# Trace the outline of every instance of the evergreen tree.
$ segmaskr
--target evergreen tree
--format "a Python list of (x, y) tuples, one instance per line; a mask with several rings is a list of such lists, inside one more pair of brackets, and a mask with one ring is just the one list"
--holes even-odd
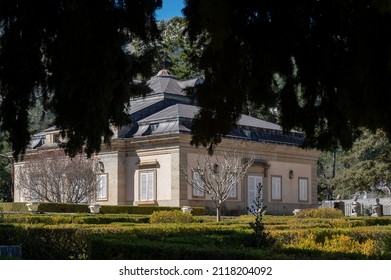
[[(152, 44), (150, 49), (153, 53), (155, 58), (152, 64), (153, 73), (156, 73), (162, 69), (169, 69), (179, 80), (183, 80), (201, 76), (200, 72), (196, 65), (192, 62), (195, 56), (200, 55), (200, 50), (191, 45), (191, 42), (187, 30), (187, 20), (182, 17), (175, 17), (171, 19), (160, 21), (157, 23), (160, 33), (160, 37)], [(138, 41), (134, 41), (133, 46), (135, 53), (141, 53), (145, 51), (143, 45), (140, 45)]]
[(187, 30), (187, 19), (180, 17), (175, 17), (170, 20), (164, 23), (164, 27), (162, 30), (162, 44), (164, 47), (164, 52), (171, 64), (170, 68), (173, 73), (177, 77), (182, 80), (192, 78), (200, 74), (198, 68), (192, 62), (192, 58), (200, 53), (191, 44)]
[[(251, 0), (185, 0), (184, 12), (188, 25), (182, 39), (190, 39), (191, 44), (174, 42), (183, 53), (192, 59), (190, 66), (204, 76), (205, 82), (197, 86), (197, 93), (201, 110), (194, 120), (192, 144), (208, 147), (210, 151), (236, 124), (247, 102), (268, 113), (277, 108), (279, 122), (286, 131), (297, 129), (306, 133), (306, 146), (331, 149), (337, 141), (344, 148), (349, 148), (364, 127), (374, 130), (381, 127), (387, 136), (391, 136), (391, 112), (388, 107), (391, 102), (391, 8), (387, 0), (304, 0), (300, 1), (282, 0), (255, 1)], [(83, 150), (89, 155), (99, 151), (103, 140), (108, 144), (112, 135), (111, 125), (121, 126), (129, 121), (124, 110), (131, 96), (146, 93), (148, 89), (143, 82), (133, 82), (137, 77), (150, 77), (154, 56), (153, 45), (159, 34), (154, 15), (156, 9), (162, 6), (162, 0), (133, 1), (129, 0), (66, 0), (0, 0), (0, 60), (1, 130), (7, 132), (15, 156), (24, 152), (30, 138), (28, 112), (35, 103), (34, 93), (39, 89), (43, 91), (43, 105), (55, 115), (54, 124), (63, 129), (62, 134), (69, 139), (64, 148), (72, 156)], [(175, 61), (176, 55), (166, 61), (181, 68), (172, 70), (181, 78), (192, 74)], [(143, 53), (127, 52), (125, 46), (137, 39), (144, 47)]]
[(331, 181), (336, 187), (336, 193), (340, 193), (343, 197), (347, 197), (352, 194), (358, 191), (378, 191), (380, 195), (385, 193), (381, 189), (386, 186), (390, 187), (391, 179), (391, 145), (383, 130), (377, 130), (375, 134), (365, 130), (362, 137), (355, 142), (352, 148), (342, 159), (342, 163), (345, 165), (346, 169), (335, 177), (335, 179)]
[[(189, 23), (189, 32), (191, 40), (196, 43), (200, 34), (207, 34), (202, 53), (197, 62), (205, 77), (205, 82), (197, 87), (201, 109), (193, 123), (193, 144), (207, 146), (212, 152), (213, 146), (221, 142), (221, 137), (230, 131), (239, 118), (244, 104), (250, 100), (262, 108), (272, 108), (278, 103), (280, 123), (286, 131), (297, 129), (306, 133), (306, 146), (324, 149), (332, 149), (337, 141), (344, 148), (349, 148), (360, 131), (360, 127), (375, 129), (381, 126), (387, 134), (391, 136), (391, 112), (388, 108), (391, 100), (391, 51), (391, 9), (388, 1), (376, 0), (341, 0), (337, 1), (323, 0), (308, 0), (300, 1), (278, 0), (255, 1), (249, 0), (238, 1), (232, 0), (186, 0), (184, 14)], [(278, 90), (273, 86), (280, 82)]]
[(134, 79), (140, 74), (145, 77), (150, 77), (152, 54), (148, 52), (138, 56), (125, 51), (125, 45), (137, 38), (146, 45), (155, 40), (158, 34), (154, 14), (156, 9), (161, 7), (162, 0), (131, 1), (93, 0), (80, 1), (76, 0), (39, 0), (35, 1), (23, 0), (0, 0), (0, 94), (2, 98), (0, 119), (3, 131), (7, 131), (15, 156), (24, 152), (30, 138), (28, 112), (35, 103), (35, 94), (38, 89), (43, 93), (42, 98), (45, 108), (49, 108), (55, 115), (55, 123), (69, 140), (64, 146), (67, 153), (71, 155), (84, 151), (89, 155), (100, 150), (102, 139), (108, 144), (113, 133), (110, 129), (111, 125), (121, 126), (129, 122), (124, 109), (132, 95), (145, 94), (148, 90), (144, 83), (133, 83)]
[(8, 158), (9, 146), (6, 140), (6, 133), (0, 131), (0, 201), (11, 201), (12, 199), (12, 179), (11, 168), (12, 168), (11, 164), (12, 164), (10, 159)]
[(319, 201), (335, 199), (336, 195), (334, 193), (336, 188), (333, 183), (333, 179), (346, 169), (341, 159), (346, 153), (345, 151), (340, 148), (336, 148), (331, 151), (324, 151), (320, 156), (318, 160), (317, 169), (318, 196)]

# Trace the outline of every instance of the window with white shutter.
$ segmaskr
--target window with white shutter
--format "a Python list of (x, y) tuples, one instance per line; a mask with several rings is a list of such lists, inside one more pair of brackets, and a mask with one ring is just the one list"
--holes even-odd
[(299, 201), (303, 202), (307, 202), (308, 200), (308, 179), (306, 178), (299, 178)]
[(144, 172), (140, 172), (140, 183), (139, 181), (140, 189), (140, 201), (151, 201), (155, 200), (155, 172), (153, 171), (142, 171)]
[(199, 173), (197, 172), (193, 172), (193, 184), (192, 193), (193, 197), (204, 197), (204, 193), (203, 189), (204, 183), (201, 178)]
[[(230, 189), (228, 197), (232, 199), (237, 198), (237, 195), (238, 183), (233, 183), (230, 187)], [(237, 176), (236, 174), (232, 174), (234, 182), (235, 181), (237, 180)]]
[[(263, 178), (260, 176), (248, 176), (247, 188), (247, 194), (248, 208), (256, 207), (255, 206), (255, 201), (257, 197), (258, 191), (258, 187), (263, 185), (262, 184)], [(260, 193), (261, 198), (261, 200), (263, 196), (263, 192)]]
[(98, 175), (98, 181), (97, 196), (97, 200), (106, 200), (108, 199), (107, 192), (107, 185), (108, 179), (107, 181), (108, 174), (102, 174)]
[(277, 200), (281, 201), (282, 199), (282, 180), (281, 176), (272, 176), (272, 184), (271, 199), (273, 200)]

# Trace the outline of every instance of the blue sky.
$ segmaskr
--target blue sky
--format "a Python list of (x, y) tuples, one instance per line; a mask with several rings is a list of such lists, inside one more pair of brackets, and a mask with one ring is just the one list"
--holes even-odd
[(157, 20), (162, 20), (171, 18), (177, 16), (184, 16), (181, 12), (184, 6), (183, 0), (163, 0), (162, 9), (156, 11), (156, 16)]

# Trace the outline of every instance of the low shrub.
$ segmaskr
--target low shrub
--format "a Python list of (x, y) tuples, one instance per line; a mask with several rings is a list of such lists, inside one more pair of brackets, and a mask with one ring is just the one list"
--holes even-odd
[[(195, 258), (228, 258), (232, 252), (232, 259), (248, 258), (281, 259), (391, 259), (390, 217), (375, 218), (371, 217), (346, 217), (335, 219), (314, 218), (302, 219), (292, 217), (262, 216), (266, 230), (275, 241), (273, 246), (253, 248), (255, 235), (249, 223), (254, 221), (254, 217), (249, 215), (227, 219), (217, 224), (212, 217), (193, 217), (196, 222), (184, 224), (180, 222), (155, 224), (148, 223), (150, 216), (144, 215), (114, 214), (26, 214), (4, 213), (4, 222), (0, 224), (0, 245), (21, 245), (23, 249), (23, 259), (99, 259), (156, 258), (150, 254), (146, 257), (145, 250), (149, 250), (149, 246), (162, 246), (162, 251), (157, 250), (157, 258)], [(164, 214), (157, 212), (153, 216), (175, 216), (174, 211)], [(247, 251), (257, 252), (249, 256), (245, 255)], [(92, 242), (93, 248), (89, 248), (90, 235)], [(121, 244), (124, 244), (124, 251), (121, 251)], [(134, 251), (134, 248), (145, 251)], [(104, 240), (100, 245), (99, 240)]]
[[(116, 205), (101, 205), (100, 212), (104, 214), (132, 214), (151, 215), (153, 212), (165, 210), (180, 210), (180, 207), (149, 206)], [(89, 213), (88, 204), (62, 203), (41, 202), (43, 203), (39, 203), (38, 212), (42, 213), (46, 212), (47, 213), (53, 212), (54, 213)], [(5, 212), (28, 212), (25, 202), (18, 202), (16, 203), (0, 203), (0, 208), (1, 206)], [(194, 215), (200, 216), (201, 215), (205, 215), (205, 208), (201, 207), (194, 207), (192, 213)]]
[(2, 207), (4, 212), (27, 212), (28, 210), (26, 206), (26, 203), (18, 202), (0, 202), (0, 207)]
[(359, 260), (368, 259), (368, 257), (359, 253), (332, 252), (326, 252), (319, 249), (307, 249), (293, 248), (281, 248), (273, 252), (274, 256), (281, 256), (285, 258), (274, 258), (277, 259), (281, 259), (302, 260)]
[(344, 253), (353, 253), (360, 254), (364, 256), (370, 257), (376, 254), (377, 247), (375, 240), (369, 239), (360, 242), (347, 235), (343, 234), (334, 234), (330, 236), (331, 237), (326, 236), (323, 241), (315, 234), (306, 234), (306, 238), (300, 238), (283, 246), (283, 247), (290, 248), (302, 249), (311, 250), (320, 250), (324, 252), (331, 253), (339, 252)]
[(117, 215), (113, 214), (110, 214), (106, 215), (88, 215), (78, 216), (74, 217), (73, 222), (73, 223), (84, 224), (101, 224), (122, 223), (149, 223), (150, 219), (148, 216), (143, 215), (138, 216), (126, 214), (121, 214)]
[(89, 213), (81, 214), (20, 214), (15, 213), (11, 214), (4, 214), (4, 222), (8, 223), (29, 224), (45, 224), (49, 225), (70, 224), (101, 224), (124, 223), (149, 223), (150, 218), (146, 215), (113, 214), (104, 215), (88, 214)]
[(182, 211), (178, 210), (174, 210), (170, 211), (157, 211), (151, 214), (150, 223), (191, 223), (193, 222), (193, 218), (192, 214), (188, 213), (183, 213)]
[(54, 224), (65, 223), (69, 223), (72, 221), (68, 219), (69, 220), (61, 222), (56, 222), (54, 216), (41, 215), (23, 214), (5, 214), (4, 217), (4, 222), (8, 223), (21, 224)]
[[(153, 206), (142, 206), (120, 205), (102, 205), (100, 211), (101, 213), (106, 214), (118, 214), (122, 213), (133, 214), (150, 215), (155, 212), (159, 211), (180, 210), (180, 207), (175, 207)], [(202, 207), (194, 207), (192, 213), (194, 215), (204, 215), (205, 209)]]
[(273, 255), (269, 249), (267, 251), (236, 247), (227, 247), (223, 249), (214, 247), (202, 246), (198, 246), (198, 244), (178, 243), (174, 243), (162, 241), (139, 239), (132, 237), (126, 238), (122, 237), (118, 238), (118, 235), (95, 235), (90, 237), (88, 245), (89, 250), (88, 253), (90, 259), (97, 260), (129, 260), (133, 259), (140, 260), (169, 260), (202, 260), (209, 259), (213, 260), (236, 259), (272, 259)]
[(0, 207), (0, 222), (1, 224), (4, 220), (4, 214), (3, 209), (4, 208)]
[(64, 213), (87, 213), (89, 212), (88, 205), (86, 204), (66, 203), (58, 203), (42, 202), (44, 203), (40, 203), (38, 208), (38, 212), (45, 212)]
[(22, 253), (23, 259), (30, 260), (57, 260), (80, 259), (86, 259), (87, 241), (87, 235), (84, 230), (80, 229), (61, 226), (49, 227), (41, 225), (27, 226), (16, 226), (4, 224), (0, 226), (0, 244), (7, 245), (19, 244), (22, 248), (23, 254)]
[(329, 218), (329, 219), (345, 217), (342, 211), (343, 210), (331, 208), (310, 208), (308, 209), (303, 209), (295, 216), (298, 218)]
[[(43, 212), (66, 213), (87, 213), (88, 211), (88, 205), (85, 204), (65, 203), (40, 202), (38, 208), (38, 212), (43, 213)], [(0, 206), (3, 207), (4, 211), (7, 212), (28, 212), (28, 210), (25, 202), (14, 202), (12, 203), (0, 203)]]

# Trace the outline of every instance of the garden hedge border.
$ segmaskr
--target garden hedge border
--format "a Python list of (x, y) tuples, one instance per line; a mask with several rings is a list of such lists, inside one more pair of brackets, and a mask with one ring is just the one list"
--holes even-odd
[[(100, 209), (100, 213), (105, 214), (140, 214), (149, 215), (156, 211), (171, 210), (180, 210), (180, 207), (152, 206), (143, 206), (121, 205), (102, 205)], [(58, 203), (44, 202), (38, 204), (38, 212), (43, 213), (47, 212), (60, 213), (88, 213), (89, 209), (87, 204)], [(2, 207), (4, 212), (28, 212), (25, 202), (6, 202), (4, 203), (0, 203), (0, 207)], [(192, 213), (192, 214), (196, 216), (200, 216), (205, 215), (205, 208), (201, 207), (194, 207)]]

